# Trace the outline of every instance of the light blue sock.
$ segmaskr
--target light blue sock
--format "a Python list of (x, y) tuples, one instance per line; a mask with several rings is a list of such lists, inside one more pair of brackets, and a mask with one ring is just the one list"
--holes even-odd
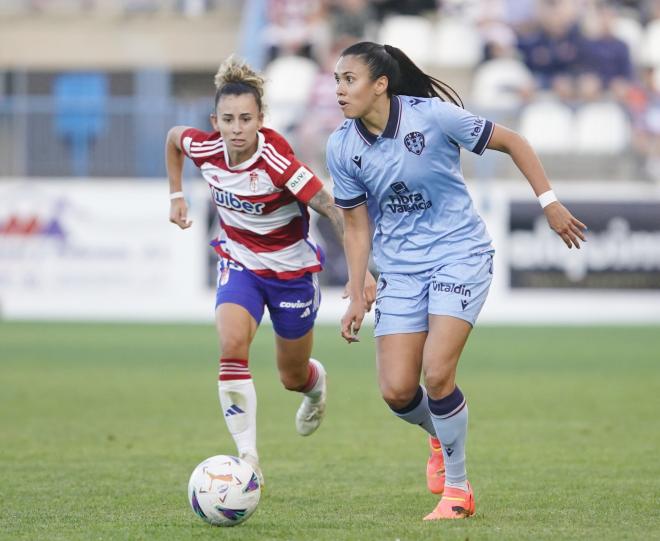
[(408, 405), (398, 410), (390, 408), (395, 415), (406, 422), (420, 426), (432, 436), (436, 437), (434, 426), (431, 418), (426, 389), (420, 385), (414, 398)]
[(438, 400), (428, 399), (429, 408), (431, 413), (431, 418), (437, 435), (442, 445), (445, 464), (446, 485), (467, 490), (467, 478), (465, 462), (465, 449), (468, 420), (468, 408), (464, 397), (459, 388), (455, 387), (454, 391), (448, 396)]

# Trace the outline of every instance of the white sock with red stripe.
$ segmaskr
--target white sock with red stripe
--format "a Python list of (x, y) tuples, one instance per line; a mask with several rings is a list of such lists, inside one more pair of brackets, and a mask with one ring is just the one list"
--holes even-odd
[(309, 397), (312, 402), (317, 402), (321, 397), (326, 374), (324, 367), (317, 359), (309, 358), (308, 378), (306, 384), (301, 391), (305, 396)]
[(220, 401), (224, 418), (228, 428), (235, 442), (239, 455), (249, 454), (258, 459), (258, 454), (256, 448), (256, 417), (257, 403), (256, 392), (246, 359), (220, 358), (220, 365), (218, 387)]

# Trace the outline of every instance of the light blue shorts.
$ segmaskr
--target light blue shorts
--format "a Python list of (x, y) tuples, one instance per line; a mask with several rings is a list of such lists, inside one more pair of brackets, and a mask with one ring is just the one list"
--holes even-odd
[(381, 273), (378, 282), (375, 315), (375, 336), (428, 331), (428, 315), (446, 315), (465, 320), (473, 326), (485, 302), (492, 279), (493, 269), (493, 253), (484, 253), (459, 261), (446, 264), (415, 274)]

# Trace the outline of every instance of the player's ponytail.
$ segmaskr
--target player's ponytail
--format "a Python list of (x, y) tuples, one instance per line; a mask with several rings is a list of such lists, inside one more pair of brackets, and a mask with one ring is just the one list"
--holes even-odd
[(221, 96), (226, 95), (239, 95), (248, 93), (254, 95), (259, 111), (264, 110), (262, 101), (264, 90), (264, 78), (256, 72), (246, 63), (237, 59), (232, 55), (220, 66), (214, 78), (214, 82), (216, 87), (215, 103), (216, 107)]
[(360, 42), (349, 47), (342, 52), (342, 56), (352, 55), (361, 57), (370, 71), (371, 80), (375, 80), (379, 77), (386, 76), (389, 82), (387, 91), (389, 96), (393, 94), (422, 97), (437, 97), (443, 101), (448, 101), (463, 108), (463, 103), (459, 95), (451, 86), (423, 72), (401, 49), (388, 45), (382, 45), (371, 42)]

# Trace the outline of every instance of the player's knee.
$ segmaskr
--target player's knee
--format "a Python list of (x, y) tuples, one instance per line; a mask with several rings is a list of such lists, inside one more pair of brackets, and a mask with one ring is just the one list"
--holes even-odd
[(221, 333), (220, 340), (220, 345), (223, 357), (230, 358), (246, 358), (249, 350), (249, 337), (236, 334), (230, 334), (222, 335)]
[(299, 391), (304, 388), (307, 380), (307, 375), (306, 371), (294, 370), (281, 370), (279, 376), (280, 374), (280, 380), (285, 389), (292, 391)]
[(433, 397), (442, 396), (446, 395), (448, 391), (450, 391), (454, 384), (454, 375), (453, 371), (440, 369), (436, 369), (434, 370), (425, 370), (424, 379), (428, 394)]
[(381, 394), (383, 399), (391, 409), (397, 410), (405, 408), (414, 398), (417, 390), (417, 386), (413, 390), (392, 386), (385, 386), (381, 385)]

